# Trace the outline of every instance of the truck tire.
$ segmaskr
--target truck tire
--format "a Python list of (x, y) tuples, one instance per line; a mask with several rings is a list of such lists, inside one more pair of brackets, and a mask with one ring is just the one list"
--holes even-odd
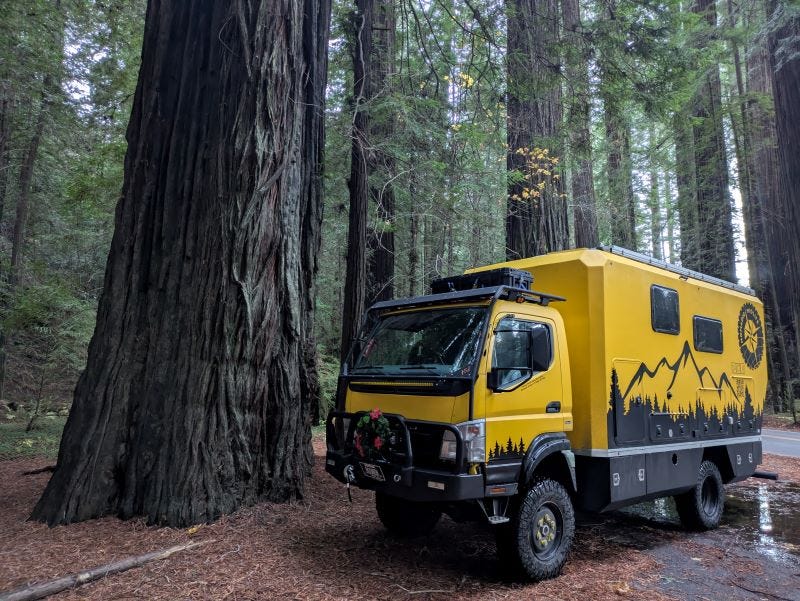
[(384, 526), (392, 535), (400, 537), (415, 537), (427, 535), (434, 529), (441, 516), (441, 512), (424, 503), (409, 501), (401, 499), (378, 492), (376, 492), (375, 499), (377, 513), (380, 520)]
[(549, 479), (536, 481), (525, 494), (510, 524), (499, 528), (496, 534), (498, 556), (504, 568), (512, 574), (525, 576), (534, 581), (540, 581), (558, 576), (567, 558), (574, 537), (575, 523), (574, 510), (568, 494), (564, 487), (556, 481)]
[(720, 524), (724, 506), (724, 488), (721, 476), (718, 468), (712, 461), (706, 460), (701, 463), (696, 484), (691, 490), (675, 497), (677, 511), (682, 523), (687, 529), (696, 530), (708, 530), (716, 528)]

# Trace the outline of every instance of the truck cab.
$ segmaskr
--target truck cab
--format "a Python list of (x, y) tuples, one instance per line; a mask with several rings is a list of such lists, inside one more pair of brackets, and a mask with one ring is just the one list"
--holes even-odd
[(337, 409), (327, 417), (327, 470), (340, 481), (375, 490), (378, 515), (390, 531), (420, 534), (432, 528), (443, 511), (458, 519), (487, 519), (512, 539), (512, 519), (520, 512), (514, 505), (523, 486), (538, 479), (557, 489), (555, 499), (534, 508), (533, 519), (543, 522), (532, 536), (531, 555), (541, 557), (529, 574), (541, 578), (555, 575), (562, 566), (572, 533), (574, 519), (568, 495), (574, 491), (574, 462), (565, 433), (572, 429), (572, 403), (567, 343), (562, 316), (550, 305), (565, 299), (530, 290), (530, 277), (525, 272), (505, 272), (455, 277), (436, 285), (450, 290), (427, 296), (379, 303), (370, 308), (362, 333), (342, 367), (337, 394)]

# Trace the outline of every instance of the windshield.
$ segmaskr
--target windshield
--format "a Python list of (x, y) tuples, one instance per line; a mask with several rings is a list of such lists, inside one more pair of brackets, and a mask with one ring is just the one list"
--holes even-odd
[(406, 374), (418, 372), (438, 375), (469, 376), (472, 372), (472, 367), (478, 353), (483, 320), (487, 310), (482, 307), (438, 309), (389, 315), (380, 320), (363, 345), (352, 370), (367, 373)]

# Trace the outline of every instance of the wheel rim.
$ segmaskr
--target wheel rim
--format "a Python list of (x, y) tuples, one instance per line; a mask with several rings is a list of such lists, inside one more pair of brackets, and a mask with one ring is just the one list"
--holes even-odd
[(716, 483), (713, 478), (706, 478), (703, 482), (701, 493), (701, 505), (706, 515), (712, 515), (715, 513), (718, 503), (719, 491)]
[(542, 505), (537, 512), (532, 525), (531, 540), (534, 553), (539, 559), (547, 559), (555, 553), (560, 545), (563, 529), (563, 517), (561, 512), (557, 506), (550, 503)]

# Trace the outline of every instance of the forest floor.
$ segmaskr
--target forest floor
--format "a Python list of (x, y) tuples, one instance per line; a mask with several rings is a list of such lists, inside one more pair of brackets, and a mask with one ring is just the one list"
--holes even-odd
[(561, 577), (535, 585), (505, 581), (496, 556), (490, 528), (474, 524), (456, 524), (445, 517), (430, 537), (409, 541), (390, 538), (383, 530), (375, 514), (372, 493), (354, 489), (352, 505), (343, 486), (324, 473), (324, 444), (315, 438), (317, 461), (305, 501), (281, 505), (267, 503), (244, 509), (213, 524), (187, 530), (149, 527), (143, 521), (106, 518), (52, 529), (26, 520), (50, 474), (25, 475), (21, 472), (45, 467), (52, 459), (30, 457), (0, 462), (0, 591), (61, 576), (191, 540), (205, 540), (208, 544), (57, 595), (58, 599), (404, 599), (598, 599), (785, 599), (800, 600), (800, 460), (766, 455), (763, 469), (779, 472), (779, 482), (752, 479), (729, 487), (722, 527), (711, 533), (693, 534), (680, 529), (671, 502), (659, 501), (641, 504), (623, 512), (580, 517), (573, 549)]
[(777, 429), (800, 431), (800, 423), (795, 423), (791, 414), (788, 413), (784, 414), (763, 414), (763, 427)]

